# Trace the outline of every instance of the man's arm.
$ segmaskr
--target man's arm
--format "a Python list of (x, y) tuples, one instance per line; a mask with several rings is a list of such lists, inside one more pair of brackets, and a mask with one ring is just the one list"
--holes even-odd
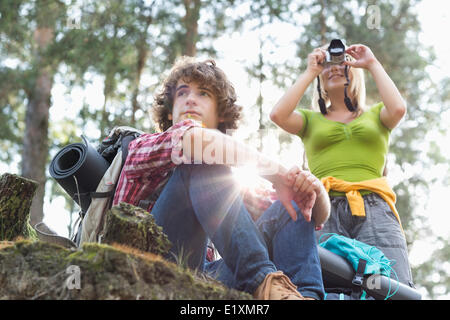
[(194, 127), (186, 131), (183, 137), (183, 155), (194, 163), (217, 164), (221, 164), (233, 166), (240, 166), (250, 164), (254, 164), (258, 171), (259, 175), (273, 183), (278, 182), (279, 177), (287, 174), (287, 169), (282, 165), (263, 154), (245, 144), (238, 141), (230, 136), (224, 134), (217, 130), (197, 127)]
[(294, 193), (286, 178), (288, 170), (282, 165), (250, 147), (217, 130), (196, 127), (187, 130), (183, 137), (183, 154), (186, 159), (191, 159), (192, 163), (219, 164), (234, 166), (240, 166), (246, 164), (254, 164), (257, 169), (259, 175), (272, 183), (277, 193), (279, 199), (293, 219), (297, 220), (297, 214), (290, 201), (294, 199)]

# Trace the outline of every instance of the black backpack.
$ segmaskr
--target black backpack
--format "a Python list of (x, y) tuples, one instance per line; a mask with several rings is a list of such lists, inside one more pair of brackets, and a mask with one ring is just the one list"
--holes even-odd
[[(130, 142), (140, 136), (142, 132), (136, 129), (129, 127), (115, 127), (96, 149), (92, 147), (84, 136), (82, 136), (84, 143), (75, 143), (64, 147), (56, 154), (51, 163), (49, 170), (51, 175), (63, 188), (80, 207), (79, 217), (75, 223), (76, 232), (72, 239), (68, 239), (48, 232), (48, 228), (42, 223), (37, 224), (35, 228), (41, 240), (74, 246), (78, 247), (81, 243), (82, 233), (84, 221), (88, 213), (93, 210), (102, 210), (92, 215), (103, 217), (97, 222), (102, 223), (104, 214), (111, 206), (118, 179), (128, 154), (128, 146)], [(100, 184), (110, 172), (113, 162), (116, 167), (116, 173), (113, 180), (108, 182), (108, 191), (102, 191)], [(103, 198), (104, 202), (100, 209), (94, 208), (95, 200), (102, 200)], [(100, 230), (102, 226), (98, 226)]]

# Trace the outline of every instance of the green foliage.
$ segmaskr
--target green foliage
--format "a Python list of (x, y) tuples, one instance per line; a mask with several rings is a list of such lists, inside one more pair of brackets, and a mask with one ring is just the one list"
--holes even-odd
[[(434, 63), (435, 55), (432, 49), (423, 46), (419, 41), (420, 24), (414, 8), (420, 1), (412, 0), (351, 1), (323, 0), (291, 1), (285, 0), (192, 0), (188, 1), (140, 0), (101, 0), (97, 1), (79, 0), (1, 0), (0, 5), (0, 141), (0, 160), (9, 163), (21, 152), (26, 108), (36, 83), (37, 76), (42, 68), (48, 68), (54, 76), (54, 84), (63, 85), (66, 89), (64, 96), (68, 97), (76, 90), (81, 90), (81, 101), (68, 101), (73, 108), (77, 105), (77, 116), (66, 115), (50, 122), (48, 141), (50, 148), (48, 160), (63, 146), (79, 141), (82, 133), (87, 134), (91, 142), (99, 141), (116, 125), (130, 125), (145, 131), (154, 131), (147, 112), (160, 79), (178, 56), (194, 52), (198, 56), (220, 56), (215, 47), (215, 40), (225, 34), (244, 29), (254, 31), (260, 39), (259, 56), (252, 61), (243, 56), (241, 62), (251, 79), (261, 86), (270, 83), (285, 89), (306, 66), (306, 56), (315, 48), (336, 37), (345, 39), (347, 44), (362, 43), (370, 47), (398, 87), (408, 104), (408, 112), (405, 120), (393, 131), (390, 148), (393, 161), (388, 163), (388, 167), (398, 169), (405, 178), (394, 187), (398, 197), (397, 204), (409, 243), (421, 236), (417, 228), (417, 201), (414, 194), (426, 194), (431, 180), (424, 173), (426, 169), (450, 161), (441, 153), (437, 142), (428, 143), (425, 138), (431, 129), (444, 133), (448, 130), (440, 124), (440, 116), (450, 108), (450, 76), (437, 83), (433, 83), (426, 68)], [(275, 60), (275, 53), (284, 46), (271, 26), (276, 23), (292, 26), (298, 34), (296, 44), (297, 54), (284, 57), (283, 61)], [(37, 51), (33, 35), (37, 25), (54, 27), (53, 41), (43, 52)], [(261, 94), (255, 97), (253, 108), (258, 109), (260, 128), (274, 128), (268, 118), (266, 93), (261, 89)], [(51, 200), (61, 195), (67, 198), (67, 209), (72, 216), (77, 210), (72, 201), (51, 179), (46, 196)], [(87, 88), (101, 78), (103, 103), (96, 105), (88, 103)], [(380, 99), (370, 75), (366, 74), (369, 104)], [(371, 26), (369, 6), (374, 5), (380, 10), (379, 26)], [(283, 149), (291, 140), (291, 135), (284, 135), (279, 137)], [(310, 90), (300, 102), (301, 107), (309, 107)], [(52, 105), (49, 112), (57, 113), (66, 106)], [(416, 271), (421, 277), (430, 270), (438, 267), (430, 262), (428, 271)]]
[(439, 237), (435, 240), (440, 246), (431, 254), (432, 258), (426, 261), (413, 270), (413, 277), (420, 280), (420, 285), (426, 289), (431, 299), (436, 299), (442, 296), (447, 296), (450, 292), (450, 275), (448, 271), (450, 266), (449, 264), (450, 258), (450, 240)]
[(23, 111), (20, 97), (24, 94), (22, 93), (18, 87), (18, 80), (13, 70), (7, 67), (0, 67), (0, 104), (2, 107), (0, 110), (0, 123), (3, 123), (0, 127), (0, 160), (5, 161), (11, 161), (15, 148), (21, 141), (20, 120), (23, 119)]

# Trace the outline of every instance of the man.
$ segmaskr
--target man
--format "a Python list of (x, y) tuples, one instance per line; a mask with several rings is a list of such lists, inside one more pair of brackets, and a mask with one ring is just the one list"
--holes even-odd
[[(153, 107), (154, 117), (162, 132), (154, 134), (144, 134), (130, 143), (128, 155), (117, 186), (114, 203), (125, 202), (140, 206), (151, 212), (173, 245), (172, 254), (185, 256), (189, 267), (204, 271), (207, 242), (208, 238), (212, 241), (230, 272), (233, 281), (225, 282), (236, 289), (251, 293), (257, 299), (289, 299), (300, 300), (306, 297), (316, 299), (324, 297), (320, 266), (314, 235), (314, 222), (317, 226), (325, 223), (329, 213), (328, 197), (320, 182), (313, 176), (306, 172), (295, 169), (288, 171), (281, 165), (224, 134), (227, 129), (235, 129), (240, 116), (241, 108), (235, 104), (236, 95), (233, 87), (222, 70), (217, 67), (214, 61), (197, 62), (192, 58), (184, 57), (177, 62), (164, 82), (160, 93), (156, 96)], [(262, 215), (271, 218), (272, 213), (284, 218), (284, 223), (261, 233), (251, 218), (245, 206), (239, 189), (233, 179), (230, 166), (253, 162), (263, 178), (272, 182), (279, 199)], [(287, 272), (300, 281), (295, 285), (277, 266), (287, 266)], [(269, 256), (273, 256), (276, 262), (271, 260)]]

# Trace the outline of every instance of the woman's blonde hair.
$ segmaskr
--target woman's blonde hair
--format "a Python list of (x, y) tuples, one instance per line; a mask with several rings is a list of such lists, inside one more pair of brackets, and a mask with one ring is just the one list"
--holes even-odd
[[(348, 67), (349, 79), (352, 73), (352, 79), (350, 82), (348, 89), (349, 96), (351, 99), (352, 104), (355, 108), (355, 112), (364, 112), (366, 108), (366, 93), (364, 73), (362, 69), (358, 68)], [(314, 82), (314, 88), (312, 98), (312, 106), (313, 110), (320, 111), (318, 100), (320, 99), (318, 88), (317, 77)], [(321, 85), (321, 95), (324, 100), (325, 105), (328, 109), (331, 103), (327, 93)], [(318, 77), (319, 77), (321, 84), (323, 84), (323, 78), (321, 73)], [(347, 60), (354, 60), (352, 56), (346, 55)], [(327, 49), (327, 46), (322, 48)]]

